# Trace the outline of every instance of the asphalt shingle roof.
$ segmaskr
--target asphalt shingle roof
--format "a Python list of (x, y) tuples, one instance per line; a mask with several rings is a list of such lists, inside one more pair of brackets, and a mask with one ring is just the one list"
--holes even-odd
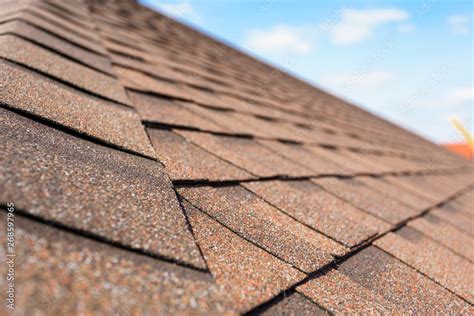
[[(6, 205), (15, 203), (16, 313), (21, 314), (212, 314), (314, 315), (364, 313), (436, 313), (473, 314), (473, 263), (474, 169), (472, 164), (422, 138), (131, 0), (23, 1), (0, 0), (0, 170), (0, 242), (6, 244)], [(1, 264), (2, 280), (8, 266)]]

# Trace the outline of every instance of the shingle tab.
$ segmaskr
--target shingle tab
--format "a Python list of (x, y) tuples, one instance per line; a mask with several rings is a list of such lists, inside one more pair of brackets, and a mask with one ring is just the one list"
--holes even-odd
[(203, 149), (191, 143), (179, 135), (171, 131), (155, 129), (148, 129), (147, 131), (157, 154), (158, 158), (165, 166), (165, 170), (173, 180), (203, 180), (218, 181), (233, 180), (252, 179), (252, 175), (211, 154)]
[[(29, 220), (15, 217), (16, 258), (15, 273), (16, 298), (15, 313), (24, 314), (180, 314), (232, 315), (236, 314), (228, 301), (223, 288), (213, 283), (211, 278), (205, 273), (195, 271), (126, 251)], [(6, 245), (6, 214), (2, 211), (0, 215), (1, 224), (0, 241)], [(0, 272), (6, 276), (6, 265), (1, 265)]]
[(70, 30), (59, 27), (50, 21), (40, 18), (32, 13), (25, 11), (20, 12), (16, 12), (0, 18), (3, 21), (20, 20), (38, 28), (44, 30), (57, 36), (64, 40), (88, 50), (105, 56), (106, 52), (103, 46), (96, 42), (92, 42), (77, 35)]
[(294, 293), (286, 296), (280, 301), (270, 307), (261, 313), (260, 315), (267, 316), (318, 316), (329, 315), (326, 311), (302, 295), (298, 293)]
[(102, 71), (111, 75), (114, 75), (114, 73), (109, 59), (100, 55), (89, 51), (62, 39), (20, 20), (4, 23), (0, 25), (0, 33), (13, 33), (26, 38), (41, 45), (46, 46), (59, 52), (84, 64)]
[(261, 145), (254, 140), (245, 138), (216, 136), (211, 134), (187, 131), (175, 131), (178, 133), (203, 148), (225, 160), (229, 161), (247, 171), (255, 175), (262, 177), (268, 177), (280, 175), (285, 175), (298, 177), (311, 175), (312, 171), (276, 154), (267, 148)]
[(463, 314), (471, 314), (474, 310), (470, 305), (445, 289), (395, 258), (374, 247), (369, 247), (349, 259), (339, 266), (338, 270), (333, 270), (298, 287), (298, 291), (300, 291), (329, 310), (340, 313), (374, 313), (391, 314), (395, 313), (424, 314), (440, 313)]
[(4, 61), (0, 61), (0, 84), (2, 88), (0, 92), (0, 100), (9, 106), (35, 115), (47, 120), (55, 122), (79, 132), (143, 155), (154, 158), (155, 154), (137, 114), (130, 109), (113, 104), (69, 89), (65, 86)]
[(458, 229), (474, 237), (474, 228), (472, 224), (472, 218), (467, 217), (462, 213), (453, 211), (453, 210), (443, 206), (438, 208), (437, 208), (430, 211), (430, 215), (434, 216), (454, 226)]
[(288, 159), (306, 167), (313, 176), (321, 175), (350, 174), (348, 172), (335, 163), (319, 156), (305, 147), (300, 145), (288, 144), (276, 141), (271, 141), (259, 140), (258, 142), (271, 149), (280, 155), (285, 157)]
[(208, 216), (202, 213), (187, 203), (184, 206), (195, 236), (209, 268), (218, 285), (222, 285), (239, 312), (244, 312), (266, 301), (304, 278), (305, 274), (299, 271), (249, 242), (241, 238)]
[(291, 216), (303, 223), (339, 241), (347, 246), (352, 247), (377, 234), (389, 229), (389, 224), (361, 211), (324, 190), (315, 184), (309, 181), (267, 181), (263, 182), (251, 182), (242, 184), (242, 185)]
[(0, 57), (10, 60), (37, 70), (64, 81), (95, 94), (123, 104), (129, 104), (128, 99), (123, 88), (116, 79), (78, 64), (38, 46), (17, 37), (10, 35), (2, 35), (0, 38)]
[(404, 227), (395, 233), (391, 233), (374, 242), (374, 244), (430, 277), (457, 294), (472, 303), (474, 302), (474, 294), (472, 290), (472, 284), (474, 284), (474, 266), (467, 260), (455, 254), (447, 248), (409, 227)]
[(243, 188), (238, 186), (227, 187), (207, 187), (185, 188), (178, 189), (179, 194), (195, 206), (241, 236), (305, 272), (311, 272), (332, 261), (335, 255), (343, 255), (348, 249), (292, 219)]
[(321, 277), (310, 280), (297, 288), (297, 291), (302, 293), (333, 313), (338, 314), (350, 313), (357, 314), (390, 314), (399, 309), (396, 306), (381, 295), (355, 282), (348, 276), (335, 270), (331, 270)]
[(428, 209), (433, 206), (432, 202), (425, 199), (421, 198), (414, 194), (406, 190), (402, 187), (398, 186), (387, 181), (382, 178), (364, 177), (358, 177), (357, 180), (370, 188), (374, 190), (382, 193), (391, 198), (399, 201), (412, 208), (421, 212)]
[(5, 204), (13, 200), (19, 209), (47, 220), (52, 220), (124, 245), (183, 262), (202, 268), (205, 266), (187, 226), (171, 184), (158, 162), (128, 154), (79, 139), (4, 110), (0, 108), (0, 134), (3, 151), (0, 167), (2, 177), (0, 199)]
[(381, 218), (393, 224), (404, 220), (419, 213), (419, 212), (404, 205), (394, 199), (389, 198), (380, 193), (375, 192), (363, 184), (353, 179), (321, 178), (313, 181), (335, 195), (349, 202), (363, 210)]
[(200, 116), (190, 110), (185, 102), (174, 101), (163, 98), (148, 95), (136, 92), (130, 92), (129, 95), (134, 107), (136, 108), (142, 120), (145, 121), (169, 125), (182, 126), (204, 130), (218, 132), (226, 132), (226, 130), (208, 119)]
[(57, 28), (61, 28), (66, 30), (79, 36), (87, 40), (92, 43), (100, 44), (100, 39), (98, 34), (91, 27), (80, 26), (73, 22), (70, 17), (62, 17), (56, 14), (51, 12), (44, 7), (45, 6), (41, 7), (38, 3), (33, 3), (28, 6), (24, 11), (33, 15), (44, 21), (47, 21), (53, 25)]
[(474, 245), (474, 237), (458, 229), (453, 225), (449, 224), (449, 222), (444, 221), (434, 215), (429, 213), (421, 218), (418, 218), (408, 223), (408, 226), (417, 230), (449, 248), (458, 254), (467, 258), (472, 262), (474, 262), (474, 248), (466, 245)]

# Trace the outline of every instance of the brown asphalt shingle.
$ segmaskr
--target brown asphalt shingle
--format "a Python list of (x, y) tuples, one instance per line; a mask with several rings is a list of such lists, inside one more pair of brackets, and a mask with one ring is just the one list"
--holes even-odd
[(0, 44), (3, 48), (0, 52), (1, 57), (47, 74), (61, 80), (92, 93), (123, 104), (127, 104), (129, 102), (124, 89), (121, 87), (116, 79), (85, 67), (37, 46), (29, 42), (15, 36), (9, 35), (0, 35)]
[(441, 312), (451, 314), (469, 314), (474, 312), (472, 306), (405, 264), (393, 257), (374, 247), (369, 247), (349, 259), (338, 268), (299, 287), (298, 290), (315, 301), (322, 306), (338, 314), (347, 313), (391, 314), (395, 313), (422, 314), (431, 314)]
[(382, 178), (364, 177), (358, 177), (357, 180), (370, 188), (383, 194), (395, 200), (397, 200), (410, 207), (416, 210), (422, 211), (428, 209), (433, 206), (432, 202), (425, 199), (421, 198), (407, 190), (406, 190), (389, 182)]
[[(232, 305), (228, 302), (224, 288), (213, 283), (210, 275), (123, 250), (26, 219), (16, 218), (16, 247), (15, 284), (17, 293), (14, 313), (21, 315), (42, 314), (119, 314), (128, 315), (132, 314), (175, 315), (193, 314), (218, 315), (235, 315)], [(0, 242), (6, 245), (6, 215), (2, 212), (0, 216), (1, 223)], [(7, 264), (0, 267), (1, 275), (6, 275)]]
[(104, 101), (71, 89), (61, 84), (13, 64), (0, 60), (0, 84), (2, 88), (0, 92), (0, 98), (6, 105), (32, 114), (41, 118), (63, 125), (80, 133), (88, 135), (106, 142), (149, 157), (155, 157), (155, 153), (140, 122), (138, 115), (130, 109)]
[(172, 180), (204, 180), (215, 181), (236, 180), (251, 179), (253, 176), (241, 169), (211, 154), (203, 149), (188, 141), (181, 136), (171, 131), (155, 129), (146, 129), (157, 154), (158, 159), (163, 163), (167, 172)]
[(154, 161), (124, 153), (77, 138), (2, 109), (0, 109), (0, 135), (3, 147), (0, 168), (3, 180), (1, 184), (0, 199), (3, 204), (14, 201), (18, 208), (30, 214), (87, 232), (124, 245), (201, 268), (205, 266), (188, 228), (172, 187), (159, 164)]
[(474, 228), (472, 218), (464, 215), (464, 214), (458, 211), (457, 212), (452, 209), (445, 206), (441, 206), (441, 207), (433, 209), (429, 214), (445, 222), (470, 235), (474, 238)]
[(474, 248), (468, 246), (474, 244), (474, 236), (468, 234), (459, 229), (447, 222), (442, 220), (431, 213), (428, 214), (420, 218), (418, 218), (408, 223), (408, 226), (413, 228), (427, 236), (449, 248), (459, 255), (463, 256), (472, 262), (474, 262)]
[[(105, 314), (230, 315), (243, 313), (272, 315), (365, 314), (473, 314), (472, 295), (474, 167), (436, 145), (184, 25), (140, 5), (135, 0), (21, 1), (0, 0), (0, 207), (15, 202), (16, 244), (16, 314)], [(5, 208), (1, 208), (0, 241), (5, 242)], [(0, 265), (0, 273), (5, 276), (7, 265)]]
[(184, 206), (195, 236), (209, 268), (216, 281), (216, 285), (221, 285), (229, 295), (239, 312), (244, 312), (266, 301), (304, 278), (306, 275), (249, 242), (243, 239), (208, 216), (202, 213), (187, 203)]
[(459, 256), (445, 247), (413, 229), (408, 227), (405, 227), (395, 233), (391, 233), (374, 242), (374, 244), (384, 250), (421, 272), (470, 302), (472, 304), (474, 301), (474, 294), (472, 288), (472, 284), (474, 284), (474, 265), (467, 260)]
[(289, 144), (276, 141), (271, 141), (259, 140), (260, 143), (274, 151), (280, 155), (305, 167), (308, 168), (308, 175), (349, 174), (345, 170), (335, 163), (317, 155), (306, 147), (301, 145)]
[(17, 19), (27, 23), (35, 27), (57, 36), (63, 40), (69, 42), (78, 46), (96, 53), (105, 55), (106, 52), (103, 46), (98, 43), (85, 39), (70, 30), (66, 29), (55, 24), (50, 21), (41, 18), (27, 11), (20, 12), (16, 12), (0, 17), (1, 21), (9, 21)]
[(142, 121), (157, 123), (175, 126), (184, 126), (184, 127), (210, 131), (217, 132), (226, 132), (225, 128), (222, 128), (207, 118), (198, 115), (191, 111), (184, 102), (173, 101), (167, 99), (134, 92), (130, 92), (129, 95), (131, 101), (139, 114)]
[(329, 315), (326, 311), (302, 295), (298, 293), (293, 293), (279, 301), (261, 313), (261, 315), (268, 316), (318, 316)]
[(213, 154), (238, 166), (252, 174), (261, 177), (267, 177), (283, 175), (298, 177), (312, 175), (312, 171), (275, 153), (252, 139), (232, 137), (217, 136), (212, 134), (182, 130), (184, 131), (176, 131), (190, 141), (209, 151)]
[(352, 247), (379, 233), (383, 232), (389, 228), (389, 224), (359, 210), (350, 204), (329, 193), (310, 181), (270, 181), (266, 182), (253, 182), (242, 184), (247, 188), (284, 212), (301, 222), (333, 238), (349, 247)]
[(28, 39), (54, 50), (88, 66), (109, 74), (114, 75), (110, 61), (105, 57), (89, 51), (78, 46), (74, 45), (40, 29), (20, 20), (9, 22), (0, 25), (0, 34), (8, 33), (12, 33)]
[(394, 224), (402, 221), (421, 212), (411, 208), (393, 199), (387, 197), (380, 193), (375, 191), (354, 179), (321, 178), (313, 181), (328, 191), (365, 211), (370, 213), (390, 223)]
[(277, 209), (260, 199), (255, 195), (239, 186), (219, 187), (180, 188), (177, 192), (196, 207), (241, 236), (301, 270), (308, 273), (312, 272), (333, 260), (333, 256), (342, 255), (347, 251), (345, 247), (307, 227), (294, 220)]

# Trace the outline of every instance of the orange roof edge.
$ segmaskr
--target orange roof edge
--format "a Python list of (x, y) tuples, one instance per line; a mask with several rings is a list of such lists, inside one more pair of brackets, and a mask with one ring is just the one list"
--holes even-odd
[(471, 148), (465, 143), (450, 143), (448, 144), (442, 144), (442, 146), (455, 153), (469, 160), (473, 160), (473, 152)]

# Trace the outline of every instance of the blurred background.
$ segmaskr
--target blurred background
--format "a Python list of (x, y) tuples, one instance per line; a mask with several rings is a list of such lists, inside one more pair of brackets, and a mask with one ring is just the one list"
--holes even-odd
[(449, 0), (377, 1), (348, 0), (344, 1), (236, 0), (140, 0), (141, 3), (183, 22), (332, 93), (389, 120), (405, 127), (472, 160), (472, 132), (474, 128), (474, 102), (473, 21), (474, 1)]

